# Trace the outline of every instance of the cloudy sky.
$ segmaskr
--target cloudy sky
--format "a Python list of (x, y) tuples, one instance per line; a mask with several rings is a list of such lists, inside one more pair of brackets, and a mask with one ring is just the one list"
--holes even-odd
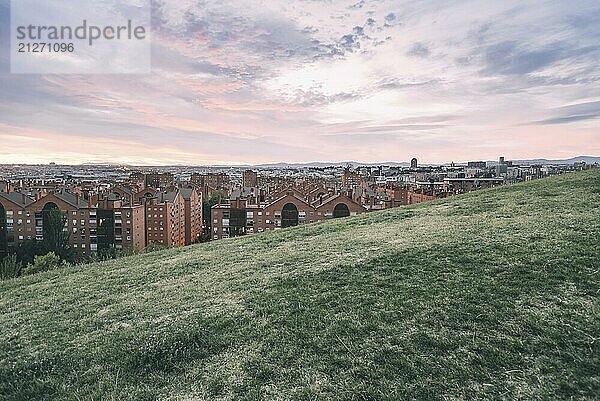
[(11, 75), (8, 54), (10, 44), (8, 0), (0, 0), (0, 163), (48, 163), (118, 162), (134, 164), (223, 164), (326, 161), (405, 161), (414, 156), (425, 162), (440, 162), (496, 159), (500, 155), (516, 159), (540, 157), (566, 158), (578, 155), (600, 156), (600, 4), (597, 0), (557, 1), (351, 0), (154, 0), (151, 75)]

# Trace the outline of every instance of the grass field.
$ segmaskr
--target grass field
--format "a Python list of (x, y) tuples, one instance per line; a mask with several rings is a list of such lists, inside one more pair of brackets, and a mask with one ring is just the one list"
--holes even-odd
[(476, 399), (537, 400), (600, 399), (600, 170), (596, 169), (407, 207), (275, 232), (122, 259), (0, 282), (0, 400), (469, 400)]

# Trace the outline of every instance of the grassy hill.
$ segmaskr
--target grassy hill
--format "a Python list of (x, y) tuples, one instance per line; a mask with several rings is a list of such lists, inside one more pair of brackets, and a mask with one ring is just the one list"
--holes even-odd
[(596, 170), (485, 191), (419, 205), (247, 237), (36, 275), (0, 283), (0, 400), (337, 400), (598, 399), (600, 392), (600, 170)]

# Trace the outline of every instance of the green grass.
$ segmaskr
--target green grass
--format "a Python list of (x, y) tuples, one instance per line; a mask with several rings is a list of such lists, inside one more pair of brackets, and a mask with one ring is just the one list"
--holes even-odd
[(286, 230), (45, 273), (0, 283), (0, 400), (447, 400), (496, 399), (517, 400), (598, 399), (600, 392), (600, 283), (600, 170), (595, 170), (490, 190), (423, 204)]

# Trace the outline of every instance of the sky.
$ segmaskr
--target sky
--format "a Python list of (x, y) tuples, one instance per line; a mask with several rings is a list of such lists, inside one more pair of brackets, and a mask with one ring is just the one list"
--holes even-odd
[(393, 0), (153, 0), (152, 69), (150, 74), (62, 75), (10, 74), (9, 0), (0, 0), (0, 163), (123, 163), (137, 165), (204, 165), (359, 161), (364, 162), (403, 162), (415, 157), (427, 163), (478, 160), (545, 158), (561, 159), (581, 155), (600, 156), (600, 1), (563, 1), (481, 0), (473, 1)]

